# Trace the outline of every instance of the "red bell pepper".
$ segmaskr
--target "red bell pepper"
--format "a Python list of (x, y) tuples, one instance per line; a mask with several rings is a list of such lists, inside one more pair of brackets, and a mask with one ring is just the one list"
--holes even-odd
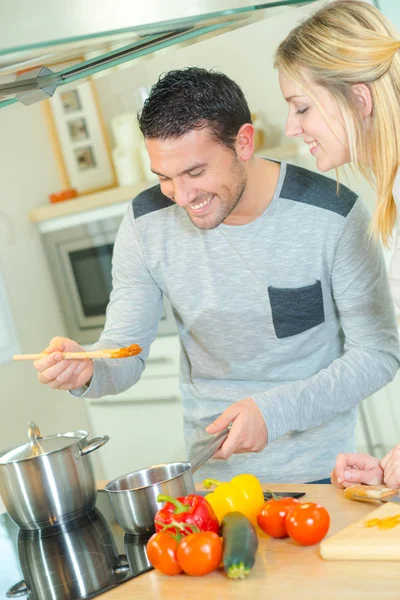
[(201, 531), (212, 531), (219, 534), (220, 524), (212, 508), (208, 503), (203, 496), (192, 494), (186, 495), (188, 496), (175, 498), (169, 496), (159, 495), (156, 501), (167, 503), (155, 514), (155, 525), (156, 531), (166, 531), (173, 535), (183, 537)]

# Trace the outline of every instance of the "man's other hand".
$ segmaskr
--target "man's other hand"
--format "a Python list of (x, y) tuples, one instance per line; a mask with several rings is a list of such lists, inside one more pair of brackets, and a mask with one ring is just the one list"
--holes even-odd
[(261, 412), (257, 405), (252, 398), (246, 398), (229, 406), (217, 419), (206, 428), (206, 431), (211, 434), (215, 434), (220, 432), (232, 423), (231, 429), (226, 440), (219, 450), (214, 454), (213, 458), (226, 460), (233, 454), (262, 451), (268, 443), (268, 434), (266, 425)]

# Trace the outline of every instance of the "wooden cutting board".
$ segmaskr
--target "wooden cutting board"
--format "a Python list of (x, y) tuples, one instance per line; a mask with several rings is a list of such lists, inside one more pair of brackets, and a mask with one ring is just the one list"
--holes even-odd
[(365, 527), (364, 523), (369, 520), (377, 518), (380, 519), (400, 514), (400, 504), (387, 502), (358, 521), (347, 527), (321, 542), (320, 547), (320, 554), (324, 559), (333, 560), (382, 560), (395, 561), (400, 560), (400, 524), (390, 529), (380, 529), (376, 526), (372, 527)]

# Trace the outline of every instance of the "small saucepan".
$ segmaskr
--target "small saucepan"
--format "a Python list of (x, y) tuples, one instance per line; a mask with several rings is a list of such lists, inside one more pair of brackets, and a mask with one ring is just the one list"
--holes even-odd
[(179, 462), (160, 464), (126, 474), (109, 482), (105, 487), (109, 494), (117, 521), (126, 533), (137, 535), (154, 531), (154, 518), (156, 513), (164, 504), (156, 502), (159, 494), (175, 497), (185, 496), (195, 492), (195, 487), (193, 475), (221, 446), (227, 437), (230, 427), (213, 436), (203, 449), (188, 462)]

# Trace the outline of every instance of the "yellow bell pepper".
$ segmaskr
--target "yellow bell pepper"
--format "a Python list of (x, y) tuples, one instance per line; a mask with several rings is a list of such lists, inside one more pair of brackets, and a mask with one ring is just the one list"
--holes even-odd
[(217, 486), (214, 491), (206, 495), (206, 499), (213, 509), (220, 523), (227, 513), (237, 511), (244, 513), (254, 525), (257, 521), (257, 516), (260, 512), (265, 502), (261, 485), (259, 481), (254, 475), (248, 474), (243, 474), (233, 477), (231, 481), (223, 483), (213, 479), (207, 479), (203, 482), (203, 486), (208, 489), (213, 485)]

